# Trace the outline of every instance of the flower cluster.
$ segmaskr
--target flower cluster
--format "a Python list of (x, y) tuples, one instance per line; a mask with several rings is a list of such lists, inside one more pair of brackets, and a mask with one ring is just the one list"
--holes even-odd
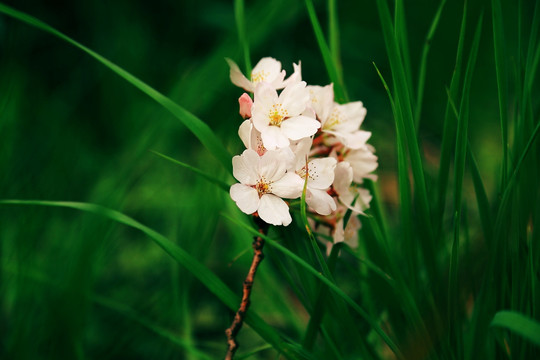
[(239, 99), (240, 115), (246, 120), (240, 125), (239, 135), (246, 148), (242, 154), (233, 157), (233, 175), (239, 182), (230, 187), (230, 196), (245, 214), (257, 213), (260, 218), (270, 224), (287, 226), (292, 222), (288, 203), (283, 199), (296, 199), (301, 197), (306, 182), (306, 201), (309, 211), (317, 215), (318, 224), (324, 224), (334, 237), (334, 242), (347, 241), (353, 246), (361, 222), (353, 215), (344, 230), (343, 218), (349, 208), (355, 214), (363, 214), (372, 199), (369, 191), (360, 186), (366, 178), (377, 180), (372, 173), (378, 165), (374, 150), (367, 142), (372, 133), (359, 129), (367, 113), (361, 101), (344, 104), (335, 103), (332, 84), (325, 86), (308, 86), (301, 78), (301, 66), (294, 63), (294, 73), (287, 78), (280, 62), (272, 58), (262, 58), (254, 68), (250, 79), (246, 78), (235, 63), (229, 60), (231, 82), (253, 94), (253, 98), (245, 92)]

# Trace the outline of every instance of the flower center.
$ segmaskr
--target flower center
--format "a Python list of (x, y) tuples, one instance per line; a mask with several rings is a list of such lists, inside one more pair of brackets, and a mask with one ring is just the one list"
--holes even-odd
[(269, 112), (268, 116), (269, 120), (269, 125), (273, 126), (277, 126), (280, 127), (282, 122), (287, 118), (289, 114), (287, 110), (282, 108), (282, 104), (274, 104)]
[(257, 183), (255, 186), (256, 191), (257, 190), (259, 197), (259, 198), (263, 196), (262, 195), (269, 193), (271, 189), (270, 186), (270, 184), (263, 178), (261, 178)]
[(302, 169), (296, 170), (296, 174), (300, 176), (303, 179), (305, 179), (307, 174), (308, 174), (308, 166), (306, 165), (301, 168)]
[(251, 80), (253, 83), (257, 83), (261, 82), (265, 80), (269, 74), (269, 73), (262, 70), (251, 74)]
[(327, 120), (323, 126), (323, 129), (326, 130), (332, 129), (335, 126), (341, 123), (343, 119), (342, 120), (342, 115), (338, 108), (336, 107), (335, 106), (332, 112)]

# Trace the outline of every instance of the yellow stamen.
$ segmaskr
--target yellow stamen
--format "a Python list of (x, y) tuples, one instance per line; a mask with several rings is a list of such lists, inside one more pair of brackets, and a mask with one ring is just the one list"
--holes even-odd
[(323, 126), (323, 129), (326, 130), (332, 129), (335, 126), (341, 123), (342, 121), (342, 116), (338, 108), (335, 107), (332, 112), (328, 119)]
[(269, 74), (269, 73), (262, 70), (261, 71), (254, 73), (251, 74), (251, 81), (255, 83), (257, 83), (261, 82), (265, 80)]
[(274, 104), (271, 109), (268, 116), (269, 120), (269, 125), (273, 126), (277, 126), (280, 127), (282, 122), (287, 118), (289, 114), (287, 110), (282, 108), (282, 104)]
[(259, 198), (263, 196), (262, 195), (266, 194), (271, 191), (270, 186), (270, 184), (263, 178), (261, 178), (257, 183), (255, 186), (255, 188), (258, 192)]

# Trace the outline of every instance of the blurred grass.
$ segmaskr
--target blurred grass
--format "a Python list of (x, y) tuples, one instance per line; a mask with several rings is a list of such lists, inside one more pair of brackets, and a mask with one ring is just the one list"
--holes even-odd
[[(297, 211), (296, 227), (272, 230), (268, 238), (278, 240), (269, 247), (253, 290), (253, 310), (290, 351), (289, 358), (395, 358), (381, 336), (406, 358), (535, 358), (540, 354), (534, 330), (538, 326), (540, 245), (538, 73), (540, 6), (532, 1), (433, 2), (273, 1), (216, 1), (79, 3), (65, 1), (53, 4), (29, 0), (8, 4), (37, 18), (119, 65), (203, 120), (232, 154), (239, 153), (237, 99), (242, 92), (229, 83), (225, 56), (249, 64), (266, 55), (280, 59), (289, 73), (293, 63), (302, 60), (303, 77), (308, 83), (323, 85), (332, 79), (341, 85), (341, 99), (362, 100), (369, 111), (364, 125), (379, 156), (378, 183), (368, 184), (377, 195), (369, 218), (364, 218), (358, 252), (342, 251), (335, 264), (321, 262), (305, 233)], [(222, 189), (154, 154), (151, 149), (212, 175), (218, 183), (232, 181), (226, 171), (181, 123), (138, 90), (78, 50), (52, 36), (0, 14), (0, 199), (36, 199), (95, 203), (128, 215), (171, 240), (238, 295), (251, 257), (249, 224)], [(16, 359), (151, 358), (189, 359), (221, 358), (225, 352), (224, 329), (229, 326), (235, 301), (212, 294), (200, 281), (139, 232), (106, 219), (69, 210), (0, 205), (0, 358)], [(248, 325), (239, 334), (241, 358), (275, 359), (280, 345), (270, 346)], [(388, 84), (392, 107), (372, 61)], [(312, 318), (308, 345), (300, 348)], [(478, 51), (474, 72), (472, 49)], [(220, 213), (227, 213), (235, 222), (224, 220)], [(320, 278), (334, 291), (324, 291)]]

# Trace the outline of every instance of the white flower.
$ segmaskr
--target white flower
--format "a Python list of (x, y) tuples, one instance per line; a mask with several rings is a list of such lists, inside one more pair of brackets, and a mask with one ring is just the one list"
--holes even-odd
[(226, 60), (230, 68), (230, 78), (232, 83), (250, 92), (254, 92), (257, 85), (262, 82), (265, 82), (275, 89), (282, 89), (292, 83), (301, 81), (301, 64), (293, 64), (294, 72), (289, 78), (285, 80), (286, 73), (285, 70), (281, 70), (281, 63), (275, 59), (270, 57), (266, 57), (261, 59), (253, 69), (250, 81), (244, 76), (235, 62), (230, 59), (226, 58)]
[[(324, 87), (316, 86), (308, 86), (311, 96), (311, 106), (315, 111), (322, 125), (322, 132), (335, 136), (345, 146), (352, 149), (358, 149), (364, 146), (372, 133), (359, 129), (366, 115), (367, 111), (361, 101), (353, 102), (341, 105), (335, 102), (332, 84)], [(333, 145), (332, 140), (328, 145)]]
[(343, 228), (344, 222), (343, 216), (336, 224), (333, 235), (334, 244), (340, 242), (344, 242), (352, 248), (358, 248), (358, 232), (361, 227), (361, 223), (357, 216), (351, 215), (345, 229)]
[(267, 151), (261, 158), (254, 150), (246, 149), (241, 155), (233, 157), (233, 175), (240, 182), (231, 186), (230, 191), (231, 198), (235, 201), (240, 210), (247, 214), (257, 212), (262, 220), (273, 225), (289, 225), (292, 219), (289, 213), (288, 206), (282, 198), (299, 198), (303, 188), (303, 181), (297, 174), (286, 171), (287, 164), (281, 160), (279, 152)]
[(307, 175), (306, 194), (306, 202), (310, 209), (321, 215), (328, 215), (337, 209), (335, 201), (327, 192), (327, 191), (334, 181), (334, 171), (337, 163), (336, 159), (331, 157), (311, 159), (306, 165), (308, 155), (312, 142), (312, 138), (305, 138), (294, 145), (294, 151), (296, 154), (296, 161), (295, 172), (305, 181)]
[(266, 83), (260, 83), (255, 90), (255, 99), (252, 108), (252, 121), (256, 129), (260, 131), (264, 146), (269, 150), (280, 148), (288, 147), (291, 140), (297, 140), (314, 135), (321, 124), (315, 119), (302, 114), (305, 110), (310, 100), (309, 92), (306, 88), (306, 83), (302, 81), (301, 82), (290, 84), (278, 95), (275, 89)]
[[(240, 126), (238, 132), (241, 139), (247, 149), (251, 149), (257, 152), (258, 156), (263, 156), (267, 151), (263, 144), (260, 132), (254, 128), (251, 118), (243, 122)], [(285, 162), (287, 170), (291, 169), (294, 170), (293, 167), (294, 167), (296, 158), (295, 155), (290, 147), (285, 147), (287, 148), (276, 149), (280, 154), (281, 161)]]
[(257, 152), (260, 157), (268, 150), (264, 146), (262, 140), (260, 132), (254, 128), (251, 119), (246, 120), (240, 125), (238, 133), (240, 138), (247, 149), (251, 149)]
[(368, 209), (372, 197), (368, 190), (353, 185), (353, 170), (351, 166), (348, 162), (344, 161), (339, 163), (338, 163), (335, 169), (335, 176), (333, 185), (334, 189), (338, 195), (338, 198), (341, 203), (356, 213), (365, 215), (364, 210)]
[(377, 175), (371, 174), (378, 166), (378, 157), (373, 153), (374, 149), (371, 145), (367, 144), (365, 146), (355, 150), (351, 150), (344, 154), (344, 161), (348, 162), (351, 166), (353, 171), (353, 181), (360, 184), (364, 182), (362, 181), (367, 178), (376, 181), (377, 179)]

